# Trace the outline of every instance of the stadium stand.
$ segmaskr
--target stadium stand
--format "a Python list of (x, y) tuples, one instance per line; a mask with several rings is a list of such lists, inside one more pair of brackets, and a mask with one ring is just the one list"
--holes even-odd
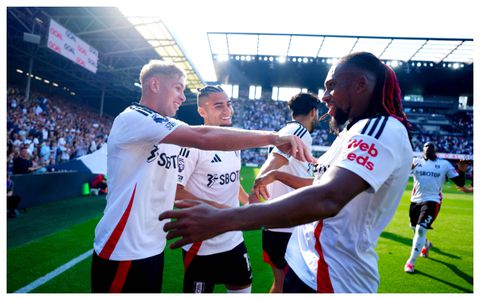
[[(426, 141), (432, 141), (437, 145), (439, 153), (448, 153), (473, 155), (473, 111), (466, 111), (452, 110), (455, 112), (448, 114), (407, 112), (407, 115), (412, 123), (413, 128), (412, 141), (414, 147), (414, 151), (421, 152), (423, 145)], [(283, 101), (238, 99), (233, 102), (235, 112), (233, 123), (235, 127), (248, 129), (271, 130), (277, 130), (287, 121), (291, 119), (289, 115), (287, 103)], [(312, 135), (314, 146), (329, 146), (334, 137), (328, 130), (328, 122), (319, 123)], [(266, 158), (267, 153), (258, 149), (251, 149), (242, 151), (243, 164), (253, 164), (262, 165)]]
[[(7, 92), (7, 127), (8, 133), (7, 152), (8, 171), (12, 173), (13, 159), (19, 155), (20, 146), (26, 145), (37, 172), (44, 172), (51, 169), (49, 167), (96, 151), (106, 142), (113, 118), (107, 115), (101, 116), (90, 107), (72, 102), (61, 97), (34, 92), (31, 103), (25, 102), (24, 91), (18, 87), (10, 86)], [(415, 151), (422, 151), (423, 144), (427, 141), (432, 141), (438, 146), (438, 152), (473, 155), (473, 112), (456, 110), (450, 114), (423, 112), (414, 111), (406, 113), (413, 125), (413, 132), (412, 141)], [(234, 127), (248, 129), (271, 130), (276, 131), (286, 122), (291, 119), (286, 101), (236, 99), (232, 102), (235, 110), (233, 121)], [(312, 134), (314, 146), (328, 146), (335, 137), (328, 131), (328, 122), (320, 122)], [(243, 164), (262, 165), (267, 156), (266, 149), (250, 149), (242, 151)]]
[(7, 143), (7, 165), (9, 174), (13, 171), (13, 160), (18, 157), (21, 147), (27, 147), (35, 172), (40, 173), (50, 170), (52, 166), (97, 151), (106, 142), (113, 118), (106, 116), (100, 116), (89, 107), (72, 102), (58, 96), (35, 92), (32, 93), (31, 101), (26, 101), (24, 90), (14, 86), (9, 86), (7, 90), (7, 132), (8, 136)]

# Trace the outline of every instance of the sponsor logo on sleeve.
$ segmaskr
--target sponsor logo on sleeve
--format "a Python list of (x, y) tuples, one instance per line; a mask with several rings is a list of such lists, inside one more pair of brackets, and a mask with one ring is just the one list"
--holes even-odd
[(185, 165), (184, 160), (183, 158), (179, 156), (178, 159), (178, 164), (179, 172), (181, 172), (185, 169)]
[[(349, 151), (345, 155), (345, 159), (352, 161), (364, 167), (370, 171), (374, 171), (375, 165), (371, 160), (372, 158), (377, 157), (379, 153), (377, 147), (376, 149), (375, 143), (370, 143), (366, 142), (362, 139), (359, 140), (355, 139), (351, 139), (348, 143), (347, 149), (348, 147)], [(357, 149), (360, 151), (349, 152)]]
[(169, 130), (173, 129), (176, 125), (176, 123), (171, 121), (170, 121), (166, 123), (165, 126), (168, 130)]

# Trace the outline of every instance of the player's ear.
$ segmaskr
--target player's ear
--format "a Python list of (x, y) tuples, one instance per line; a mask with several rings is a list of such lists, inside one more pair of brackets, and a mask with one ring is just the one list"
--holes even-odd
[(204, 108), (203, 107), (199, 107), (198, 106), (197, 111), (202, 118), (205, 118), (206, 117), (206, 113)]
[(357, 93), (364, 93), (368, 86), (368, 79), (366, 76), (362, 75), (361, 75), (357, 77), (355, 81), (355, 89)]
[(317, 115), (317, 110), (318, 109), (314, 108), (310, 111), (310, 117), (315, 118)]
[(154, 93), (158, 93), (160, 89), (160, 82), (158, 77), (154, 76), (152, 76), (152, 77), (148, 79), (147, 84), (148, 84), (148, 88)]

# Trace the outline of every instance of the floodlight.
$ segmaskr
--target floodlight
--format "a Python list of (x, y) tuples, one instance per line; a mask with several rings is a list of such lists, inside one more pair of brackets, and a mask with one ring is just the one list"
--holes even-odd
[(220, 54), (222, 55), (218, 55), (217, 58), (218, 61), (228, 61), (229, 57), (227, 54)]

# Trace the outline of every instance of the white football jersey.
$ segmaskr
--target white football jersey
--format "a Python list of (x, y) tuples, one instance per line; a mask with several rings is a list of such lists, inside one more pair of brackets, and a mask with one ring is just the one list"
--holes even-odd
[[(313, 178), (313, 165), (310, 163), (300, 161), (289, 155), (284, 153), (276, 147), (270, 152), (283, 156), (290, 162), (277, 170), (284, 172), (300, 177), (309, 178)], [(282, 135), (295, 135), (301, 138), (310, 153), (311, 153), (312, 141), (312, 137), (306, 128), (298, 122), (294, 121), (286, 124), (278, 133)], [(267, 188), (271, 199), (276, 198), (294, 190), (294, 189), (278, 181), (275, 181), (268, 185)], [(271, 231), (282, 232), (293, 232), (293, 227), (289, 228), (281, 228), (267, 229)]]
[[(179, 156), (178, 184), (183, 185), (186, 190), (201, 199), (215, 201), (221, 204), (231, 207), (239, 207), (240, 172), (241, 162), (240, 151), (207, 151), (194, 148), (181, 148)], [(243, 241), (243, 235), (241, 231), (234, 231), (224, 233), (212, 238), (198, 243), (185, 245), (183, 249), (187, 251), (194, 251), (193, 255), (209, 255), (228, 251), (234, 248)]]
[(414, 167), (413, 171), (414, 184), (411, 196), (411, 202), (417, 203), (427, 201), (433, 201), (441, 204), (443, 197), (442, 190), (442, 186), (445, 182), (447, 178), (453, 178), (459, 176), (459, 174), (451, 163), (446, 160), (439, 158), (433, 161), (431, 160), (425, 160), (423, 157), (414, 159), (413, 163)]
[(179, 146), (160, 143), (164, 138), (184, 123), (175, 119), (162, 116), (146, 107), (136, 104), (128, 107), (114, 119), (107, 145), (107, 178), (108, 190), (106, 207), (104, 213), (95, 230), (94, 247), (96, 253), (104, 259), (117, 260), (137, 260), (160, 254), (164, 250), (166, 243), (166, 233), (162, 230), (166, 220), (161, 222), (157, 219), (163, 211), (172, 209), (175, 196)]
[(353, 198), (336, 216), (296, 227), (288, 245), (285, 258), (292, 269), (300, 279), (313, 289), (319, 292), (354, 293), (376, 292), (379, 285), (378, 258), (374, 250), (379, 236), (394, 214), (406, 186), (411, 167), (413, 153), (406, 129), (399, 121), (392, 117), (380, 116), (361, 120), (348, 129), (343, 130), (326, 153), (319, 158), (314, 183), (321, 183), (323, 174), (332, 166), (347, 169), (364, 179), (371, 187)]

